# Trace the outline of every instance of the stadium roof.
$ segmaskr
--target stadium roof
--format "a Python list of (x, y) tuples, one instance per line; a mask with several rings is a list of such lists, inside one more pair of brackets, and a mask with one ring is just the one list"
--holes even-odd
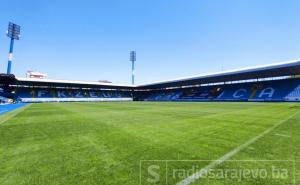
[(128, 85), (114, 84), (110, 83), (96, 82), (80, 81), (60, 80), (45, 79), (29, 78), (24, 78), (16, 77), (17, 83), (19, 85), (41, 86), (46, 86), (65, 87), (76, 87), (95, 88), (131, 88), (134, 86)]
[(200, 84), (216, 83), (221, 82), (233, 81), (253, 79), (274, 77), (294, 75), (300, 74), (300, 59), (298, 60), (289, 61), (271, 64), (267, 65), (263, 65), (226, 71), (214, 73), (203, 74), (187, 77), (170, 80), (140, 85), (139, 84), (138, 88), (143, 89), (161, 88), (186, 86)]
[(264, 78), (285, 76), (294, 75), (300, 74), (300, 59), (291, 61), (276, 63), (267, 65), (263, 65), (226, 71), (214, 73), (203, 74), (187, 77), (164, 81), (157, 82), (135, 86), (131, 85), (125, 85), (108, 83), (96, 82), (79, 81), (61, 80), (41, 79), (31, 78), (16, 78), (16, 84), (22, 85), (35, 86), (41, 86), (64, 87), (103, 88), (130, 89), (136, 88), (139, 89), (156, 89), (173, 87), (188, 86), (193, 85), (214, 83), (223, 82), (244, 80)]

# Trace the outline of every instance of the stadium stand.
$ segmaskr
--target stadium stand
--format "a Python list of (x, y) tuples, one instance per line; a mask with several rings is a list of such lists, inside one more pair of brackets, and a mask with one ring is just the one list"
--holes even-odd
[(300, 101), (300, 79), (284, 79), (286, 80), (281, 80), (258, 82), (232, 84), (216, 85), (204, 87), (185, 88), (165, 91), (160, 90), (147, 92), (147, 96), (142, 97), (146, 101)]
[(166, 81), (147, 84), (136, 87), (136, 97), (138, 100), (151, 101), (300, 101), (300, 80), (299, 76), (300, 72), (300, 61), (298, 60), (278, 63), (268, 65), (258, 66), (216, 73), (206, 74)]
[(17, 102), (52, 102), (75, 101), (132, 101), (132, 87), (127, 86), (97, 82), (72, 81), (62, 80), (35, 79), (31, 78), (15, 78), (15, 80), (8, 83), (1, 83), (1, 87), (0, 96), (10, 98)]
[(129, 85), (121, 85), (108, 83), (60, 80), (20, 78), (11, 75), (0, 74), (0, 101), (29, 102), (76, 101), (176, 101), (300, 101), (300, 60), (294, 61), (282, 62), (269, 65), (259, 66), (215, 73), (200, 75), (184, 78), (135, 86)]
[(67, 89), (59, 89), (37, 88), (17, 88), (13, 91), (17, 94), (16, 100), (17, 99), (22, 102), (38, 102), (61, 101), (121, 101), (132, 100), (130, 92), (126, 91), (125, 92), (113, 90), (110, 91), (106, 90), (99, 90)]

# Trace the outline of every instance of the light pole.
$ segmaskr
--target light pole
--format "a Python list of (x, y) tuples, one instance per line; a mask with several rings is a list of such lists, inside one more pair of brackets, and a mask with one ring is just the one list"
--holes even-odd
[(132, 85), (136, 84), (135, 83), (135, 72), (134, 69), (135, 71), (135, 66), (134, 66), (136, 59), (136, 51), (131, 51), (130, 54), (130, 60), (132, 63)]
[(19, 40), (20, 38), (20, 26), (13, 23), (9, 22), (7, 33), (7, 36), (11, 39), (10, 42), (10, 47), (9, 52), (8, 59), (7, 74), (11, 74), (11, 68), (13, 56), (14, 39), (15, 40)]

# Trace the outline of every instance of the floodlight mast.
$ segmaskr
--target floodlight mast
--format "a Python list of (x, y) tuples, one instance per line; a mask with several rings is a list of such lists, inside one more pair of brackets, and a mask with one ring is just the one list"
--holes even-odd
[(135, 83), (135, 67), (136, 55), (136, 51), (131, 51), (130, 54), (130, 60), (132, 63), (132, 85), (136, 84)]
[(11, 68), (13, 56), (14, 39), (15, 40), (19, 40), (20, 38), (20, 26), (13, 23), (9, 22), (7, 33), (7, 36), (11, 39), (10, 42), (10, 47), (9, 52), (8, 59), (7, 74), (11, 74)]

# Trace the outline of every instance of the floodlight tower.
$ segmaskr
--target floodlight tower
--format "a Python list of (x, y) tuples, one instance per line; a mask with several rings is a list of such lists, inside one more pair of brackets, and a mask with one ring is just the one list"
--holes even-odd
[(21, 30), (19, 25), (17, 25), (11, 22), (9, 22), (7, 33), (7, 36), (11, 39), (10, 43), (10, 47), (9, 52), (8, 59), (7, 74), (11, 74), (11, 68), (13, 56), (13, 52), (14, 40), (19, 40), (20, 38), (20, 30)]
[(134, 68), (135, 70), (134, 66), (136, 59), (136, 51), (131, 51), (130, 54), (130, 60), (132, 63), (132, 85), (136, 84), (135, 83), (135, 78), (134, 80), (135, 75)]

